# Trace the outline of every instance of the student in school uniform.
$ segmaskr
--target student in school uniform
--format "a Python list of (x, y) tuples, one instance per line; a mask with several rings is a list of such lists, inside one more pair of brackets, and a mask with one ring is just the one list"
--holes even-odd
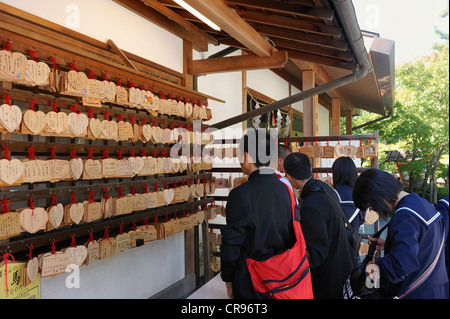
[[(447, 226), (447, 238), (445, 244), (445, 261), (446, 265), (447, 275), (449, 274), (449, 245), (450, 247), (449, 240), (448, 232), (449, 222), (449, 196), (448, 194), (443, 198), (441, 199), (436, 203), (434, 205), (436, 208), (442, 215), (444, 219)], [(447, 186), (449, 183), (449, 171), (447, 168)]]
[(333, 189), (337, 192), (341, 206), (352, 227), (357, 231), (364, 222), (365, 215), (365, 211), (363, 212), (359, 209), (355, 207), (352, 196), (352, 191), (354, 183), (358, 176), (356, 166), (354, 162), (350, 157), (342, 156), (335, 160), (332, 166), (332, 171)]
[(380, 249), (384, 251), (384, 256), (373, 261), (379, 268), (380, 278), (380, 286), (385, 288), (387, 295), (400, 297), (404, 295), (413, 287), (415, 282), (433, 262), (437, 256), (437, 263), (429, 276), (420, 286), (404, 297), (410, 299), (447, 299), (449, 295), (449, 287), (448, 278), (445, 266), (445, 254), (442, 248), (448, 228), (445, 224), (442, 214), (435, 209), (435, 207), (415, 193), (410, 194), (404, 191), (401, 183), (393, 175), (378, 169), (368, 169), (360, 174), (353, 187), (353, 199), (356, 207), (363, 211), (369, 208), (379, 213), (382, 218), (390, 218), (386, 240), (382, 239), (368, 238), (377, 243)]
[(269, 297), (255, 290), (246, 260), (250, 258), (256, 260), (265, 260), (279, 253), (290, 249), (296, 242), (296, 236), (294, 230), (291, 194), (289, 188), (278, 179), (274, 169), (270, 167), (272, 162), (276, 161), (276, 139), (264, 130), (250, 130), (242, 138), (239, 147), (239, 159), (242, 170), (249, 177), (247, 182), (233, 189), (229, 194), (226, 210), (226, 225), (221, 230), (222, 237), (221, 252), (221, 276), (226, 285), (229, 298), (239, 299), (261, 299)]
[(304, 153), (292, 153), (283, 161), (287, 177), (294, 187), (300, 190), (300, 199), (302, 203), (300, 207), (300, 222), (309, 255), (314, 299), (343, 299), (342, 289), (345, 282), (355, 265), (341, 212), (341, 208), (336, 194), (328, 184), (313, 178), (310, 159)]

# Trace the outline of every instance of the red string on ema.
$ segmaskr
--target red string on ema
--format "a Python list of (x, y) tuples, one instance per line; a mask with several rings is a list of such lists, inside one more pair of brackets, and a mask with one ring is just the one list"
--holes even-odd
[(3, 148), (3, 152), (2, 159), (6, 159), (10, 161), (11, 160), (10, 157), (10, 153), (9, 150), (11, 149), (6, 146), (2, 146)]
[(31, 100), (31, 104), (28, 108), (28, 109), (33, 111), (36, 112), (36, 104), (38, 101), (34, 99)]
[(11, 107), (11, 102), (9, 93), (6, 91), (5, 90), (5, 94), (1, 96), (4, 100), (4, 104), (10, 105)]
[(3, 255), (3, 259), (5, 266), (5, 278), (6, 290), (7, 294), (9, 292), (8, 281), (8, 265), (7, 267), (8, 261), (8, 257), (11, 257), (12, 261), (15, 262), (15, 260), (12, 254), (8, 253), (4, 253)]
[(4, 199), (3, 197), (2, 201), (0, 201), (3, 205), (1, 210), (0, 213), (6, 213), (10, 212), (10, 210), (9, 206), (10, 200)]
[(50, 159), (56, 159), (56, 148), (53, 146), (51, 146), (50, 153)]
[(75, 192), (73, 192), (69, 195), (71, 199), (71, 204), (77, 204), (77, 200), (76, 197)]
[(28, 159), (31, 160), (36, 160), (35, 151), (32, 145), (27, 149), (28, 157)]
[(70, 155), (70, 159), (77, 159), (76, 151), (75, 149), (71, 149)]

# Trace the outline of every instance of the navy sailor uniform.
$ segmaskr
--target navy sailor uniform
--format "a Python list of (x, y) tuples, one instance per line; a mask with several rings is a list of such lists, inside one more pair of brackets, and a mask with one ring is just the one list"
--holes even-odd
[(436, 203), (434, 205), (439, 212), (440, 212), (443, 217), (446, 224), (446, 231), (447, 237), (445, 243), (445, 260), (447, 272), (447, 276), (449, 272), (449, 238), (448, 234), (449, 230), (449, 195), (447, 195), (447, 196), (443, 198)]
[[(402, 198), (399, 202), (391, 219), (385, 244), (385, 253), (384, 257), (377, 259), (376, 264), (380, 267), (381, 280), (388, 280), (388, 294), (395, 296), (403, 294), (432, 262), (439, 251), (445, 226), (444, 217), (428, 201), (420, 197), (415, 193), (411, 193)], [(433, 271), (423, 284), (410, 294), (407, 298), (416, 299), (447, 299), (449, 295), (448, 277), (446, 272), (444, 251), (442, 250), (438, 261)]]

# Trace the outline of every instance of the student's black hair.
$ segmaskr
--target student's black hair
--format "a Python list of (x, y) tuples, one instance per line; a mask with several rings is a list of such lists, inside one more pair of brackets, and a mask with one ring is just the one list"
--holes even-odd
[(366, 211), (368, 207), (377, 212), (384, 218), (391, 217), (392, 212), (386, 204), (386, 202), (393, 205), (396, 201), (400, 192), (403, 190), (402, 184), (392, 175), (384, 171), (373, 168), (374, 169), (369, 169), (362, 172), (355, 182), (353, 189), (352, 195), (355, 206), (362, 211)]
[(270, 164), (278, 158), (277, 140), (271, 133), (266, 130), (262, 129), (255, 130), (250, 128), (245, 135), (241, 139), (239, 147), (242, 156), (244, 152), (249, 153), (254, 162), (255, 166), (259, 167), (264, 166), (270, 166)]
[(284, 162), (284, 166), (285, 172), (291, 176), (296, 179), (301, 180), (307, 179), (312, 176), (311, 169), (311, 162), (307, 155), (303, 153), (295, 152), (297, 153), (292, 153), (285, 158)]
[(283, 144), (278, 144), (278, 158), (286, 159), (287, 156), (292, 153), (292, 149), (288, 146)]
[(332, 166), (333, 187), (335, 187), (343, 185), (347, 185), (353, 187), (354, 183), (358, 176), (355, 163), (351, 158), (346, 156), (338, 157), (334, 162)]

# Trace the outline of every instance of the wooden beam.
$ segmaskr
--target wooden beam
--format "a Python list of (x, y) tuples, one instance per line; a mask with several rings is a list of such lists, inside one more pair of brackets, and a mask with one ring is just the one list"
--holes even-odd
[(301, 52), (293, 50), (287, 50), (290, 58), (298, 60), (311, 62), (316, 64), (332, 66), (335, 67), (348, 70), (353, 70), (355, 67), (355, 62), (351, 61), (347, 61), (339, 60), (333, 58), (317, 55), (309, 53)]
[(257, 55), (261, 57), (270, 57), (273, 49), (272, 45), (247, 23), (235, 12), (222, 1), (212, 0), (184, 0), (186, 2), (216, 24), (231, 36), (240, 42)]
[[(164, 15), (150, 7), (146, 5), (141, 1), (129, 0), (112, 0), (147, 20), (155, 24), (173, 34), (183, 39), (185, 39), (193, 43), (195, 49), (201, 52), (208, 51), (208, 41), (202, 35), (197, 32), (193, 32), (186, 29), (178, 24), (175, 23)], [(218, 40), (217, 42), (214, 44), (218, 44)]]
[(114, 42), (113, 40), (109, 39), (108, 38), (107, 43), (111, 48), (121, 59), (125, 64), (126, 65), (136, 70), (137, 71), (139, 71), (136, 67), (128, 58), (122, 51)]
[(185, 28), (187, 30), (191, 32), (196, 32), (204, 38), (210, 43), (217, 44), (217, 39), (211, 36), (188, 21), (174, 12), (174, 11), (170, 9), (163, 4), (156, 0), (140, 0), (145, 4), (151, 7), (167, 17), (174, 22)]
[(319, 18), (328, 21), (333, 21), (334, 13), (332, 9), (321, 7), (315, 7), (307, 6), (295, 3), (277, 2), (269, 0), (226, 0), (225, 2), (232, 5), (238, 5), (251, 8), (264, 10), (266, 9), (276, 13), (287, 14), (300, 17), (313, 18)]
[(331, 37), (340, 38), (342, 34), (342, 30), (340, 28), (332, 26), (328, 26), (322, 23), (318, 23), (301, 20), (295, 20), (286, 17), (273, 15), (268, 15), (264, 13), (260, 12), (246, 11), (248, 12), (242, 12), (238, 15), (246, 21), (275, 26), (276, 27), (282, 27), (299, 31), (309, 32), (311, 33), (330, 36)]
[(298, 31), (285, 28), (281, 28), (276, 26), (260, 25), (256, 24), (252, 25), (255, 30), (261, 34), (271, 37), (275, 37), (293, 41), (294, 40), (301, 43), (310, 44), (320, 47), (328, 48), (336, 50), (344, 51), (348, 51), (348, 44), (346, 41), (338, 39), (334, 39), (327, 36), (307, 33), (302, 31)]
[(288, 55), (286, 51), (279, 51), (277, 52), (273, 52), (270, 57), (261, 57), (250, 55), (246, 55), (227, 57), (197, 60), (190, 61), (189, 66), (189, 74), (195, 75), (196, 74), (204, 74), (226, 72), (263, 69), (283, 68), (288, 61)]
[(350, 52), (346, 51), (341, 51), (328, 48), (319, 47), (319, 46), (292, 41), (287, 40), (273, 37), (270, 38), (275, 44), (275, 45), (280, 51), (284, 48), (302, 52), (306, 53), (315, 54), (321, 56), (338, 59), (345, 61), (353, 61), (353, 56)]

